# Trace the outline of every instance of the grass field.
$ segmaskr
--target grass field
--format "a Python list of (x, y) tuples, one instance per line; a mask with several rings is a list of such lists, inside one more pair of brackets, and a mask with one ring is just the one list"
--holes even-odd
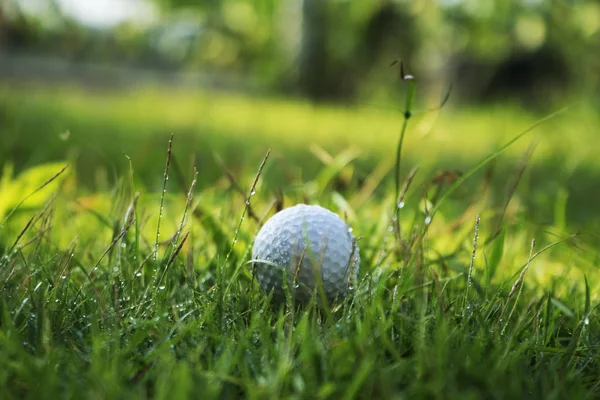
[[(596, 398), (600, 391), (600, 325), (597, 317), (599, 244), (597, 204), (599, 164), (592, 141), (600, 123), (591, 109), (579, 105), (543, 124), (479, 169), (473, 167), (536, 121), (536, 117), (510, 108), (441, 111), (417, 115), (408, 128), (401, 175), (407, 190), (398, 213), (398, 225), (392, 220), (394, 151), (402, 121), (401, 113), (371, 108), (316, 107), (288, 100), (251, 98), (231, 94), (168, 92), (89, 93), (76, 88), (0, 88), (1, 160), (4, 164), (0, 187), (0, 377), (0, 398), (357, 398)], [(278, 208), (300, 202), (318, 203), (345, 217), (360, 238), (361, 269), (350, 296), (332, 307), (273, 305), (253, 280), (249, 254), (258, 228)], [(171, 157), (167, 158), (168, 133), (175, 132)], [(269, 147), (273, 150), (259, 175), (259, 166)], [(532, 141), (538, 143), (530, 158), (526, 156)], [(411, 183), (408, 171), (420, 167)]]
[[(376, 167), (388, 174), (394, 162), (394, 148), (402, 122), (402, 113), (393, 104), (359, 105), (352, 107), (315, 106), (294, 100), (252, 97), (229, 93), (197, 92), (148, 87), (120, 92), (81, 89), (77, 87), (49, 86), (33, 86), (27, 89), (0, 85), (0, 162), (12, 162), (17, 173), (31, 166), (53, 161), (65, 161), (75, 166), (79, 185), (91, 190), (110, 188), (130, 167), (125, 154), (131, 158), (139, 184), (152, 191), (160, 190), (165, 143), (172, 132), (177, 136), (174, 152), (183, 175), (190, 179), (193, 165), (200, 169), (198, 188), (209, 187), (223, 177), (223, 171), (215, 161), (215, 153), (239, 176), (247, 175), (259, 162), (268, 147), (272, 150), (271, 167), (265, 172), (264, 181), (269, 189), (283, 188), (287, 193), (291, 182), (313, 179), (325, 165), (313, 146), (318, 145), (334, 156), (347, 151), (342, 158), (351, 163), (354, 180), (364, 180)], [(474, 190), (487, 173), (496, 201), (502, 203), (511, 176), (519, 169), (530, 145), (536, 146), (529, 160), (519, 189), (531, 220), (541, 224), (554, 224), (554, 198), (568, 195), (566, 220), (574, 229), (589, 228), (600, 194), (599, 163), (595, 142), (600, 119), (592, 104), (573, 103), (571, 109), (531, 132), (490, 165), (491, 170), (483, 170), (463, 187), (466, 195)], [(424, 183), (443, 170), (465, 171), (541, 117), (508, 106), (457, 108), (449, 106), (437, 112), (418, 112), (427, 106), (420, 101), (404, 144), (404, 178), (412, 166), (420, 166), (417, 182)], [(387, 188), (380, 185), (378, 195), (385, 195)]]

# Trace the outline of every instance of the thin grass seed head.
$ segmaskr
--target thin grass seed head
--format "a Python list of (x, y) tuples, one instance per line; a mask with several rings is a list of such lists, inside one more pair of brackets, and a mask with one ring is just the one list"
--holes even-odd
[[(348, 292), (348, 282), (355, 281), (360, 262), (359, 251), (351, 229), (338, 215), (320, 206), (300, 204), (283, 210), (269, 219), (258, 233), (253, 247), (252, 254), (257, 281), (263, 290), (268, 293), (273, 292), (273, 298), (278, 301), (285, 301), (285, 285), (297, 302), (308, 302), (316, 289), (322, 284), (328, 301), (341, 300)], [(286, 285), (282, 282), (285, 269)]]

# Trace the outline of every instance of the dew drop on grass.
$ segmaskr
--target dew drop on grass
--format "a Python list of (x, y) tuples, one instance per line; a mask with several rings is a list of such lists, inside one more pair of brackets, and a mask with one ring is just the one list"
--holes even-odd
[(405, 204), (405, 203), (406, 202), (403, 201), (399, 202), (397, 206), (399, 208), (397, 209), (401, 209), (404, 208)]
[(589, 325), (590, 321), (589, 322), (589, 317), (586, 316), (585, 320), (584, 318), (584, 323), (587, 327)]
[(136, 277), (140, 277), (143, 275), (141, 274), (143, 273), (139, 272), (137, 274), (136, 272)]
[(425, 219), (425, 224), (428, 225), (430, 224), (432, 219), (431, 220), (431, 216), (427, 216)]
[(389, 226), (388, 229), (389, 232), (392, 232), (394, 228), (392, 227), (394, 226)]
[(165, 287), (166, 286), (162, 285), (157, 288), (162, 291), (163, 289), (164, 291)]
[(252, 196), (256, 194), (257, 193), (253, 190), (250, 194), (250, 196)]
[(126, 248), (126, 244), (124, 243), (122, 243), (121, 246), (122, 248)]

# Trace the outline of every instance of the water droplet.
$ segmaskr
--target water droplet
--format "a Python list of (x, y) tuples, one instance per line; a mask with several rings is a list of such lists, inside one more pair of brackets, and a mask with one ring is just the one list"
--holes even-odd
[(399, 202), (397, 205), (398, 209), (400, 209), (404, 208), (405, 204), (405, 202), (403, 201)]
[(126, 244), (124, 243), (122, 243), (121, 246), (122, 248), (126, 248)]
[(253, 190), (250, 194), (250, 196), (252, 196), (256, 194), (257, 193)]
[(388, 229), (389, 232), (392, 232), (394, 228), (392, 227), (394, 226), (389, 226)]
[(143, 273), (139, 272), (137, 274), (136, 272), (136, 277), (140, 277), (143, 275), (141, 274)]
[(431, 216), (427, 216), (425, 219), (425, 224), (428, 225), (430, 224), (432, 219), (431, 220)]
[(165, 287), (166, 286), (162, 285), (161, 286), (160, 285), (158, 289), (162, 291), (163, 289), (164, 291)]
[(589, 322), (589, 317), (587, 317), (584, 319), (584, 323), (586, 326), (589, 325), (590, 321)]
[(353, 228), (351, 227), (350, 227), (346, 230), (350, 233), (354, 232), (353, 231)]

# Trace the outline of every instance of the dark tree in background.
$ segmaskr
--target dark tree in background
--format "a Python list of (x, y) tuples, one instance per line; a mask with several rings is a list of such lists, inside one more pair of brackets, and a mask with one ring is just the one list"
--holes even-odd
[(15, 8), (11, 15), (9, 16), (6, 9), (6, 4), (0, 2), (0, 49), (8, 50), (20, 48), (25, 48), (34, 46), (39, 39), (38, 37), (38, 33), (33, 23), (23, 14), (19, 8)]

